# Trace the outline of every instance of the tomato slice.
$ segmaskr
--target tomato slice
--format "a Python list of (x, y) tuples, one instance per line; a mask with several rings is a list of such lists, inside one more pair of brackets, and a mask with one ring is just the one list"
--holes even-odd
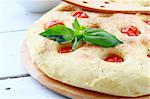
[(61, 53), (67, 53), (72, 52), (72, 47), (71, 46), (67, 47), (66, 46), (64, 47), (59, 48), (58, 52)]
[(49, 28), (59, 24), (62, 25), (64, 25), (64, 23), (57, 20), (54, 20), (49, 22), (45, 25), (44, 29), (47, 30)]
[(111, 55), (111, 56), (105, 58), (104, 60), (108, 62), (113, 62), (120, 63), (124, 61), (121, 57), (115, 55)]
[(132, 26), (129, 26), (121, 28), (121, 32), (124, 34), (127, 34), (129, 36), (137, 36), (141, 34), (140, 32), (136, 27)]
[(149, 26), (150, 24), (150, 20), (147, 20), (143, 22), (147, 23)]
[(89, 17), (85, 12), (79, 11), (77, 13), (76, 11), (73, 15), (73, 17), (80, 18), (89, 18)]

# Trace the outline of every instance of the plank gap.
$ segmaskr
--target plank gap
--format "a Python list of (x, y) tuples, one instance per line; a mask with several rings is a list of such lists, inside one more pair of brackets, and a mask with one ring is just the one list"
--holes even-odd
[(20, 29), (18, 30), (12, 30), (4, 31), (0, 31), (0, 33), (5, 33), (16, 32), (27, 31), (27, 29)]
[(3, 77), (0, 77), (0, 80), (13, 79), (18, 78), (29, 77), (31, 75), (27, 74), (19, 74), (21, 75), (16, 75)]

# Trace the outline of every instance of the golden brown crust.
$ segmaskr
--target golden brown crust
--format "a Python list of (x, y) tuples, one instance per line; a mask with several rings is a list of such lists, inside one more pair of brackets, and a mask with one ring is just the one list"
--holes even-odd
[(150, 4), (149, 0), (63, 0), (66, 2), (82, 8), (90, 11), (104, 12), (111, 13), (146, 13), (150, 14)]

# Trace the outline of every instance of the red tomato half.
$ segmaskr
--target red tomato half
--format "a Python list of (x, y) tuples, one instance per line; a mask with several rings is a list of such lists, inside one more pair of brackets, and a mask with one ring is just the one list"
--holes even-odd
[(132, 26), (126, 26), (128, 27), (123, 27), (121, 30), (121, 31), (123, 34), (127, 34), (129, 36), (137, 36), (141, 34), (140, 32), (136, 27)]
[(61, 53), (67, 53), (72, 52), (72, 47), (61, 47), (63, 48), (59, 48), (58, 52)]
[(54, 20), (49, 22), (45, 25), (44, 29), (47, 30), (49, 28), (59, 24), (62, 25), (64, 25), (64, 23), (57, 20)]
[(73, 15), (74, 17), (79, 18), (89, 18), (89, 17), (85, 12), (79, 11), (77, 13), (76, 11)]
[(119, 63), (124, 61), (122, 58), (115, 55), (111, 55), (113, 56), (110, 56), (104, 59), (105, 61), (110, 62), (114, 62)]

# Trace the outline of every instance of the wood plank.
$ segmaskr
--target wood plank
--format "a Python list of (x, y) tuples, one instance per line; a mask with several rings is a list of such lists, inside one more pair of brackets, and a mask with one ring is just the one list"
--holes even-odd
[(26, 12), (24, 8), (17, 3), (13, 1), (15, 0), (0, 0), (0, 32), (3, 32), (15, 30), (26, 30), (29, 26), (43, 15), (42, 13), (32, 13)]
[(0, 80), (0, 97), (3, 99), (65, 99), (65, 97), (59, 95), (49, 90), (42, 86), (30, 77), (23, 77), (25, 78), (10, 79), (4, 80)]
[(24, 74), (26, 73), (22, 65), (20, 57), (20, 47), (25, 37), (26, 31), (21, 31), (23, 32), (16, 32), (4, 33), (0, 33), (0, 79), (1, 77), (12, 76), (17, 75)]

